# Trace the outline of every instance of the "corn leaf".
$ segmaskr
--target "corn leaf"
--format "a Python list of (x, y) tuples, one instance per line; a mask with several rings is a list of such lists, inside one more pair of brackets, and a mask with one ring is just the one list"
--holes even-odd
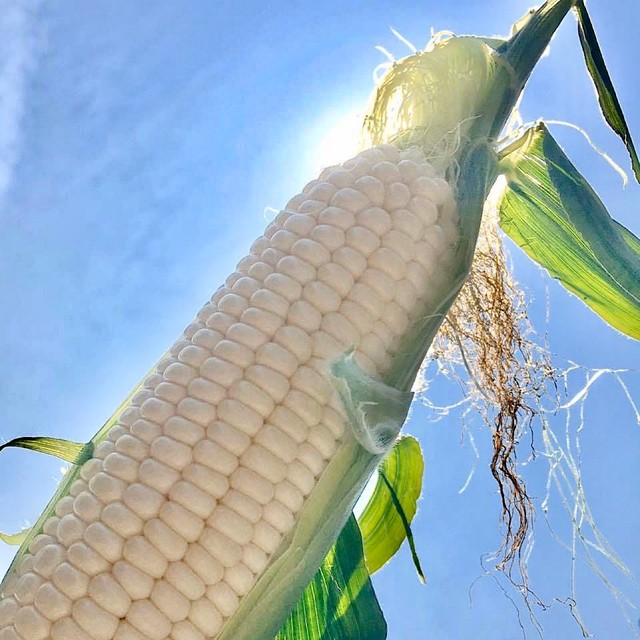
[(22, 448), (39, 452), (57, 457), (70, 463), (79, 465), (83, 463), (91, 457), (93, 452), (93, 443), (81, 443), (57, 438), (47, 437), (32, 437), (28, 436), (16, 438), (0, 446), (0, 451), (10, 447)]
[(575, 7), (577, 17), (579, 37), (587, 68), (595, 87), (600, 107), (606, 121), (612, 129), (623, 141), (628, 151), (636, 179), (640, 183), (640, 162), (634, 146), (628, 126), (606, 65), (589, 15), (584, 2), (580, 0)]
[(306, 588), (301, 598), (277, 636), (275, 640), (384, 640), (386, 636), (386, 624), (375, 595), (363, 557), (361, 536), (355, 517), (352, 515), (312, 581)]
[(0, 540), (6, 544), (11, 545), (22, 545), (25, 540), (26, 540), (32, 529), (31, 527), (27, 527), (19, 532), (12, 534), (8, 534), (0, 531)]
[(640, 339), (640, 240), (610, 217), (605, 207), (595, 192), (572, 164), (543, 124), (539, 123), (501, 153), (500, 168), (508, 181), (499, 205), (500, 223), (503, 229), (525, 252), (615, 328), (633, 338)]
[(380, 466), (377, 483), (369, 501), (358, 520), (362, 535), (366, 564), (371, 574), (377, 571), (393, 557), (407, 537), (409, 542), (417, 572), (424, 582), (424, 577), (414, 545), (410, 525), (417, 509), (417, 501), (421, 495), (424, 464), (419, 442), (409, 435), (401, 438)]

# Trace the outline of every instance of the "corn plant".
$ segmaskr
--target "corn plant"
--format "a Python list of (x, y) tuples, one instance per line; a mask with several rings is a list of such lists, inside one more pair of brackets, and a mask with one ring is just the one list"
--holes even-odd
[[(470, 274), (487, 199), (499, 175), (503, 181), (498, 207), (501, 228), (533, 258), (619, 331), (640, 338), (640, 240), (614, 221), (541, 122), (507, 143), (502, 135), (531, 73), (567, 12), (576, 11), (585, 56), (607, 121), (627, 144), (636, 177), (640, 178), (640, 165), (582, 0), (550, 0), (517, 23), (508, 39), (467, 36), (435, 39), (428, 48), (395, 63), (378, 85), (363, 125), (363, 151), (323, 171), (290, 200), (165, 355), (88, 444), (76, 444), (49, 438), (20, 438), (7, 444), (62, 456), (74, 465), (34, 526), (20, 538), (21, 546), (1, 585), (0, 640), (234, 640), (384, 638), (387, 630), (368, 577), (391, 558), (407, 535), (420, 493), (422, 458), (416, 440), (401, 436), (420, 366)], [(358, 523), (352, 513), (356, 501), (376, 469), (379, 483)]]

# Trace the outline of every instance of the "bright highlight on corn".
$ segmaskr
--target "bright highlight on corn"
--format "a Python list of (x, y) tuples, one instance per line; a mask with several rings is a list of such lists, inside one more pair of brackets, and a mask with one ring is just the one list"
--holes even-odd
[(393, 145), (380, 145), (320, 174), (286, 205), (172, 348), (83, 467), (79, 476), (3, 584), (0, 606), (0, 640), (203, 640), (217, 637), (296, 527), (306, 502), (346, 436), (348, 417), (331, 375), (331, 363), (351, 349), (361, 370), (378, 379), (399, 347), (401, 338), (424, 310), (436, 305), (445, 288), (458, 238), (455, 193), (416, 147), (401, 151)]

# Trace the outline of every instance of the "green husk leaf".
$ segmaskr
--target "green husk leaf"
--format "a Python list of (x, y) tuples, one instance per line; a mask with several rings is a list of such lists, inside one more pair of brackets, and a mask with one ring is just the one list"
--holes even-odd
[(520, 139), (503, 151), (500, 167), (507, 179), (507, 187), (503, 193), (499, 207), (501, 227), (529, 256), (615, 328), (633, 338), (640, 339), (640, 240), (611, 218), (597, 194), (572, 164), (544, 125), (540, 123), (526, 132)]
[(54, 456), (73, 464), (80, 465), (92, 457), (93, 451), (93, 443), (81, 443), (57, 438), (41, 436), (31, 437), (31, 435), (14, 439), (0, 446), (0, 451), (10, 447), (22, 448)]
[(362, 540), (356, 520), (351, 516), (339, 537), (283, 627), (277, 635), (275, 640), (384, 640), (386, 636), (386, 624), (372, 587), (362, 553)]
[(22, 543), (26, 540), (32, 529), (31, 527), (27, 527), (19, 532), (12, 534), (8, 534), (0, 531), (0, 540), (6, 544), (18, 546), (24, 544)]
[(377, 571), (392, 558), (399, 549), (405, 539), (408, 538), (418, 574), (424, 582), (424, 578), (413, 542), (410, 525), (417, 509), (417, 502), (421, 494), (424, 463), (420, 446), (417, 440), (410, 436), (404, 436), (398, 441), (393, 449), (384, 460), (378, 471), (378, 479), (373, 492), (357, 522), (362, 533), (366, 563), (371, 574)]
[(621, 139), (625, 145), (630, 157), (633, 171), (637, 181), (640, 182), (640, 162), (623, 111), (607, 68), (589, 14), (583, 1), (579, 0), (575, 7), (577, 18), (579, 38), (587, 68), (595, 87), (599, 103), (604, 119), (611, 128)]

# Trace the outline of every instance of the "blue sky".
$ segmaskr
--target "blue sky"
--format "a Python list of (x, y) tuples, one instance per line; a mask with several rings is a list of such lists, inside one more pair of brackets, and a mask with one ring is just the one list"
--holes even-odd
[[(0, 337), (0, 437), (41, 433), (85, 441), (91, 436), (241, 258), (265, 225), (265, 208), (279, 208), (316, 173), (334, 123), (362, 110), (372, 86), (372, 69), (385, 59), (373, 46), (382, 45), (399, 57), (408, 51), (389, 31), (392, 26), (420, 47), (426, 43), (432, 27), (461, 33), (504, 34), (529, 6), (528, 0), (437, 2), (231, 2), (122, 0), (54, 3), (37, 0), (0, 0), (0, 298), (2, 306)], [(509, 640), (522, 637), (515, 609), (493, 577), (481, 577), (480, 557), (500, 545), (498, 501), (486, 463), (491, 434), (477, 427), (472, 431), (483, 456), (469, 489), (458, 495), (475, 458), (456, 417), (434, 423), (425, 409), (417, 408), (407, 429), (421, 439), (426, 457), (425, 492), (414, 529), (429, 584), (422, 587), (415, 578), (405, 549), (374, 581), (393, 638), (468, 638)], [(640, 575), (638, 483), (640, 432), (632, 410), (612, 376), (605, 376), (591, 389), (581, 436), (584, 485), (599, 526), (636, 577)], [(605, 325), (513, 249), (516, 275), (531, 294), (533, 319), (562, 363), (570, 360), (592, 368), (637, 368), (640, 348)], [(602, 122), (578, 47), (574, 20), (569, 17), (532, 79), (521, 110), (526, 121), (541, 117), (574, 122), (587, 130), (597, 144), (626, 167), (624, 150)], [(636, 0), (619, 0), (613, 13), (609, 0), (591, 0), (589, 7), (632, 130), (640, 142), (640, 97), (636, 80), (640, 7)], [(59, 463), (33, 454), (12, 450), (0, 456), (0, 530), (14, 530), (35, 519), (59, 479)], [(575, 131), (554, 128), (554, 133), (605, 200), (614, 216), (638, 235), (640, 188), (632, 184), (623, 191), (618, 177)], [(533, 587), (545, 601), (563, 600), (571, 593), (569, 553), (553, 540), (541, 515), (529, 568)], [(576, 587), (585, 623), (599, 639), (634, 637), (607, 590), (582, 563), (577, 564)], [(565, 606), (557, 604), (546, 612), (536, 610), (548, 640), (582, 637)], [(527, 468), (530, 486), (539, 503), (544, 495), (547, 463), (542, 459)], [(556, 497), (548, 517), (565, 541), (571, 533)], [(640, 590), (603, 563), (608, 575), (637, 606)], [(528, 637), (537, 637), (515, 592), (506, 591), (519, 607)], [(640, 375), (623, 376), (635, 398), (640, 398)], [(0, 563), (7, 567), (13, 550), (1, 548)], [(550, 322), (545, 320), (547, 290), (550, 301)], [(553, 423), (562, 435), (564, 415)], [(579, 373), (571, 380), (575, 390), (583, 378)], [(443, 389), (440, 401), (450, 400), (450, 389)]]

